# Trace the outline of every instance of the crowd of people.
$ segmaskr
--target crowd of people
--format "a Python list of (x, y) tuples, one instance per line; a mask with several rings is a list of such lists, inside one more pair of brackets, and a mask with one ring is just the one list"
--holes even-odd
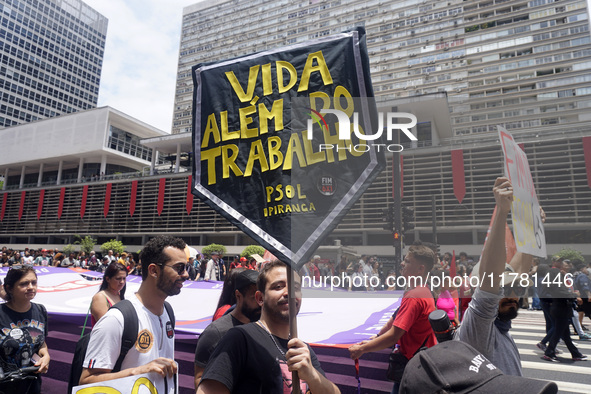
[(53, 249), (34, 249), (14, 250), (3, 246), (0, 258), (0, 267), (11, 267), (15, 265), (36, 266), (50, 266), (66, 268), (75, 267), (87, 269), (100, 272), (105, 272), (110, 263), (117, 262), (124, 265), (130, 275), (136, 275), (141, 276), (141, 265), (137, 263), (138, 257), (137, 253), (124, 252), (120, 253), (109, 250), (102, 256), (91, 250), (88, 254), (84, 251), (61, 251), (57, 248)]
[[(140, 254), (107, 252), (104, 256), (71, 253), (67, 256), (55, 250), (17, 251), (2, 249), (2, 266), (10, 267), (0, 296), (6, 300), (0, 308), (0, 367), (5, 372), (28, 366), (36, 367), (32, 379), (0, 383), (0, 389), (26, 393), (41, 393), (41, 374), (48, 371), (50, 358), (45, 339), (47, 335), (47, 312), (42, 305), (32, 302), (37, 290), (37, 276), (33, 266), (81, 267), (103, 272), (102, 284), (89, 305), (92, 329), (78, 384), (87, 384), (153, 372), (165, 379), (178, 373), (174, 358), (174, 311), (165, 299), (179, 294), (186, 280), (224, 281), (223, 289), (211, 323), (198, 338), (195, 355), (195, 389), (197, 393), (292, 392), (292, 371), (298, 373), (302, 393), (339, 393), (338, 387), (328, 379), (311, 347), (290, 334), (288, 292), (288, 265), (277, 260), (262, 264), (253, 259), (238, 257), (228, 264), (215, 252), (203, 259), (187, 258), (185, 241), (169, 236), (157, 236), (144, 245)], [(462, 354), (452, 361), (464, 364), (477, 374), (484, 363), (487, 372), (477, 379), (491, 379), (520, 387), (524, 393), (551, 393), (557, 390), (555, 383), (532, 381), (523, 378), (519, 352), (509, 332), (520, 308), (542, 309), (547, 323), (547, 335), (538, 344), (548, 362), (559, 362), (557, 345), (562, 338), (575, 362), (587, 359), (571, 341), (569, 324), (573, 324), (581, 340), (588, 340), (583, 317), (590, 317), (591, 293), (588, 265), (555, 257), (549, 266), (524, 253), (518, 253), (506, 264), (505, 227), (513, 197), (511, 183), (505, 178), (497, 178), (493, 190), (497, 209), (481, 256), (476, 263), (463, 252), (455, 262), (449, 252), (439, 256), (435, 245), (418, 243), (411, 246), (401, 265), (401, 277), (422, 279), (405, 289), (400, 306), (378, 334), (349, 348), (351, 359), (357, 359), (370, 352), (393, 347), (387, 374), (393, 385), (392, 393), (412, 393), (422, 391), (413, 376), (421, 376), (423, 363), (432, 362), (434, 369), (447, 370), (447, 365), (430, 359), (428, 354)], [(294, 278), (296, 315), (301, 305), (302, 277), (319, 278), (341, 274), (380, 277), (377, 286), (353, 286), (345, 290), (388, 291), (380, 264), (375, 256), (363, 256), (356, 262), (341, 261), (338, 266), (315, 255)], [(449, 329), (458, 345), (445, 343), (429, 322), (429, 315), (439, 308), (449, 319)], [(137, 342), (122, 352), (126, 340), (125, 323), (130, 308), (137, 323)], [(137, 293), (126, 294), (126, 279), (129, 274), (141, 275), (142, 281)], [(452, 386), (463, 387), (485, 383), (469, 378), (455, 376)], [(455, 277), (466, 278), (490, 274), (491, 279), (477, 284), (466, 280), (452, 281)], [(515, 274), (528, 278), (515, 282)], [(526, 303), (532, 290), (532, 304)]]

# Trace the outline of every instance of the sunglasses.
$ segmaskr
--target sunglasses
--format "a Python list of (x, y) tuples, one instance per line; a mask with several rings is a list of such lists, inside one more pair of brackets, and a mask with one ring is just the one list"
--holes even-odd
[(176, 271), (178, 273), (176, 274), (182, 275), (186, 270), (186, 265), (183, 263), (177, 263), (179, 264), (171, 265), (166, 265), (165, 263), (164, 267), (169, 267)]
[(521, 298), (525, 296), (527, 292), (528, 288), (516, 285), (512, 286), (506, 286), (504, 289), (504, 295), (508, 297), (512, 295), (515, 295), (515, 297)]

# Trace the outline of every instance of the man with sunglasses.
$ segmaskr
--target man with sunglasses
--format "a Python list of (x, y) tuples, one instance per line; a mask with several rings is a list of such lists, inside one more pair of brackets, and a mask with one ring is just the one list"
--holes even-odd
[(119, 371), (112, 372), (120, 353), (124, 322), (122, 312), (112, 307), (97, 323), (92, 331), (84, 362), (84, 367), (79, 384), (87, 384), (153, 372), (159, 374), (164, 379), (177, 373), (177, 365), (174, 359), (174, 332), (171, 317), (165, 307), (166, 298), (180, 293), (184, 281), (188, 279), (186, 267), (185, 241), (169, 236), (157, 236), (149, 241), (141, 251), (140, 260), (142, 268), (142, 281), (138, 292), (127, 296), (138, 316), (138, 338), (123, 360)]
[(469, 306), (464, 315), (462, 323), (454, 338), (467, 343), (479, 351), (504, 373), (508, 375), (522, 376), (521, 362), (517, 346), (509, 333), (511, 322), (517, 315), (519, 307), (518, 300), (526, 294), (527, 286), (521, 287), (521, 276), (516, 278), (515, 272), (518, 274), (528, 272), (533, 260), (533, 256), (517, 253), (509, 265), (506, 263), (505, 234), (506, 221), (513, 202), (513, 190), (511, 182), (506, 178), (502, 177), (496, 179), (493, 189), (496, 205), (491, 228), (484, 246), (480, 262), (475, 266), (471, 275), (478, 278), (479, 287), (475, 291)]

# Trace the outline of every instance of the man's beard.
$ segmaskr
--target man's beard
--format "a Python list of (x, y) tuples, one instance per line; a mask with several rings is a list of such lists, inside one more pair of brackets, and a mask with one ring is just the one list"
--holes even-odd
[(176, 295), (180, 293), (180, 288), (177, 287), (175, 281), (166, 281), (164, 277), (164, 275), (162, 275), (158, 277), (157, 286), (157, 288), (163, 292), (168, 296), (172, 296)]
[[(281, 307), (287, 303), (287, 298), (285, 298), (273, 305), (266, 301), (264, 301), (265, 314), (273, 320), (287, 324), (289, 324), (289, 311), (284, 311)], [(296, 298), (293, 302), (296, 302), (296, 315), (298, 314), (301, 306), (301, 300)]]
[(256, 308), (250, 308), (246, 305), (243, 305), (240, 311), (240, 312), (252, 322), (259, 320), (261, 313), (261, 307), (259, 306)]
[(511, 301), (509, 302), (505, 303), (504, 302), (503, 307), (508, 306), (508, 304), (514, 304), (516, 308), (506, 308), (508, 309), (502, 312), (499, 308), (498, 317), (501, 321), (507, 322), (517, 317), (519, 308), (518, 304)]
[(279, 308), (288, 300), (282, 299), (280, 302), (273, 305), (266, 301), (264, 303), (265, 310), (268, 317), (275, 321), (284, 323), (289, 325), (289, 315), (288, 311), (284, 311)]

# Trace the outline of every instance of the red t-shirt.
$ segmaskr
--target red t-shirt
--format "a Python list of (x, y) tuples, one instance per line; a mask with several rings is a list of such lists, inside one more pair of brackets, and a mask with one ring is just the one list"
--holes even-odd
[(232, 306), (228, 304), (226, 304), (217, 309), (212, 319), (212, 322), (218, 319), (224, 315), (227, 310)]
[(425, 286), (412, 289), (405, 293), (393, 324), (397, 327), (406, 331), (399, 341), (400, 347), (400, 352), (409, 360), (417, 351), (421, 346), (431, 347), (436, 344), (436, 338), (434, 333), (428, 320), (428, 316), (435, 308), (434, 300), (432, 294)]

